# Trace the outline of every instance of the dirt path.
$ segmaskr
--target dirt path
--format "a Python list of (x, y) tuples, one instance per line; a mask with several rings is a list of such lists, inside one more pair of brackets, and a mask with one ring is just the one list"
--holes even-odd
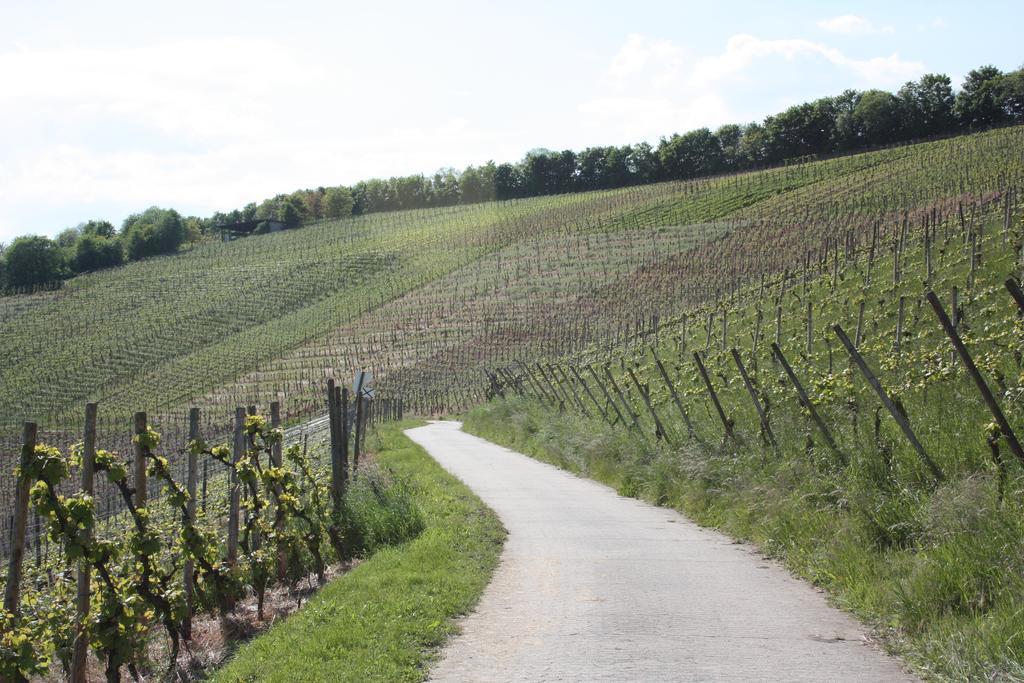
[(821, 594), (745, 546), (701, 528), (675, 512), (619, 496), (612, 490), (459, 431), (458, 422), (439, 422), (406, 433), (495, 510), (510, 533), (499, 568), (475, 612), (462, 620), (463, 633), (451, 642), (430, 674), (435, 681), (679, 681), (683, 680), (882, 681), (910, 680), (899, 662), (864, 642), (864, 629), (850, 617), (828, 606)]

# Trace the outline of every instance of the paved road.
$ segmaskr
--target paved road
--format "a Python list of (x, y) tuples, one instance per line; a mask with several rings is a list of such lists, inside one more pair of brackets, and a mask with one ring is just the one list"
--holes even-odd
[(699, 527), (677, 513), (617, 495), (613, 490), (461, 432), (457, 422), (439, 422), (405, 432), (494, 509), (510, 533), (500, 565), (475, 612), (462, 621), (462, 632), (448, 646), (431, 672), (432, 681), (687, 681), (694, 680), (879, 681), (911, 680), (899, 663), (865, 642), (863, 628), (847, 615), (828, 606), (822, 595), (747, 547)]

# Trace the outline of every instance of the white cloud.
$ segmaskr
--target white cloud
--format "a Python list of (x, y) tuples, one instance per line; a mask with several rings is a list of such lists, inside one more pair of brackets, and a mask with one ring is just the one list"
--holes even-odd
[(615, 97), (595, 98), (580, 105), (579, 110), (596, 129), (614, 129), (621, 132), (622, 139), (633, 141), (703, 127), (714, 127), (733, 118), (731, 110), (723, 98), (712, 93), (705, 93), (683, 99), (674, 99), (666, 97)]
[(215, 40), (176, 42), (135, 48), (35, 50), (21, 48), (0, 55), (0, 129), (20, 132), (0, 146), (0, 240), (28, 230), (27, 225), (43, 225), (48, 232), (61, 229), (63, 219), (37, 217), (80, 212), (120, 220), (110, 207), (162, 205), (207, 214), (296, 189), (432, 169), (443, 164), (462, 165), (502, 154), (518, 154), (522, 142), (509, 151), (505, 132), (486, 133), (462, 118), (387, 117), (387, 104), (371, 102), (356, 106), (350, 68), (320, 59), (310, 59), (299, 50), (266, 40), (230, 38)]
[(817, 22), (818, 27), (829, 32), (850, 35), (863, 35), (881, 33), (892, 34), (896, 31), (892, 25), (877, 26), (865, 18), (855, 15), (842, 15)]
[(56, 114), (65, 119), (77, 120), (115, 116), (125, 118), (168, 134), (207, 137), (256, 135), (267, 132), (269, 121), (294, 99), (330, 78), (336, 82), (340, 76), (314, 64), (305, 63), (297, 54), (271, 41), (227, 37), (214, 40), (189, 40), (130, 48), (102, 49), (74, 48), (40, 51), (23, 48), (0, 55), (0, 110), (31, 110), (37, 115)]
[(860, 79), (862, 85), (884, 87), (901, 83), (924, 72), (924, 65), (919, 62), (902, 60), (897, 53), (884, 57), (876, 57), (868, 59), (856, 59), (848, 57), (838, 49), (804, 39), (763, 40), (750, 35), (741, 34), (729, 38), (723, 54), (699, 59), (693, 69), (690, 81), (693, 85), (706, 87), (745, 70), (757, 62), (773, 57), (781, 57), (789, 62), (801, 58), (821, 58), (834, 65), (850, 71)]
[[(456, 118), (437, 127), (416, 127), (351, 138), (268, 139), (256, 145), (240, 140), (211, 149), (189, 152), (110, 151), (100, 152), (81, 146), (56, 145), (37, 150), (30, 159), (0, 173), (0, 207), (11, 209), (44, 204), (99, 205), (113, 201), (140, 209), (153, 204), (206, 213), (232, 208), (294, 189), (352, 181), (357, 178), (390, 176), (400, 172), (414, 172), (434, 166), (438, 159), (449, 160), (457, 166), (487, 158), (489, 150), (501, 149), (503, 141)], [(14, 235), (15, 218), (0, 211), (0, 241), (5, 233)], [(469, 160), (453, 158), (452, 149), (468, 148)]]
[(743, 99), (735, 92), (743, 77), (774, 58), (798, 63), (789, 69), (815, 69), (809, 62), (817, 60), (838, 73), (838, 89), (846, 87), (894, 87), (925, 72), (924, 64), (901, 59), (898, 54), (862, 59), (853, 58), (827, 45), (799, 38), (767, 40), (744, 34), (732, 36), (720, 54), (697, 57), (689, 55), (683, 47), (667, 40), (631, 33), (610, 62), (605, 74), (607, 89), (578, 106), (584, 128), (595, 139), (608, 138), (610, 133), (620, 140), (655, 139), (663, 135), (705, 126), (713, 128), (724, 123), (740, 120), (731, 104)]
[(638, 77), (650, 80), (652, 84), (659, 86), (666, 85), (676, 77), (682, 65), (683, 57), (683, 50), (669, 40), (652, 38), (633, 33), (629, 35), (620, 50), (613, 58), (606, 74), (616, 85), (622, 85)]
[(517, 158), (524, 149), (546, 142), (552, 147), (623, 143), (750, 118), (757, 113), (741, 94), (744, 78), (787, 59), (800, 74), (816, 60), (839, 72), (842, 86), (881, 87), (898, 84), (924, 71), (923, 66), (896, 55), (855, 60), (826, 45), (800, 39), (764, 40), (746, 34), (730, 38), (720, 54), (697, 57), (683, 43), (631, 33), (607, 62), (596, 89), (550, 112), (541, 123), (479, 124), (489, 116), (476, 112), (453, 116), (447, 101), (417, 111), (406, 83), (364, 76), (342, 53), (323, 55), (272, 40), (237, 38), (178, 41), (137, 47), (36, 49), (20, 45), (0, 54), (0, 130), (9, 131), (0, 148), (0, 236), (31, 230), (55, 231), (82, 218), (98, 216), (118, 221), (117, 212), (157, 204), (205, 214), (295, 189), (481, 162)]
[(731, 113), (724, 99), (708, 88), (686, 88), (685, 78), (692, 63), (683, 47), (667, 39), (655, 38), (634, 33), (628, 35), (619, 51), (613, 56), (605, 73), (606, 90), (580, 104), (578, 108), (587, 137), (599, 143), (635, 141), (641, 139), (651, 140), (674, 131), (716, 125), (731, 118)]

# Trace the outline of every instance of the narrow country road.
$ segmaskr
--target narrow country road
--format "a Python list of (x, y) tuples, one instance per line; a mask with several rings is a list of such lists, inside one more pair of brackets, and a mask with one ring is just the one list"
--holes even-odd
[(675, 512), (619, 496), (610, 489), (462, 432), (458, 422), (440, 422), (407, 431), (407, 435), (426, 449), (439, 463), (473, 489), (499, 516), (510, 533), (500, 565), (475, 612), (462, 621), (462, 632), (445, 648), (430, 677), (437, 681), (689, 681), (693, 680), (866, 681), (911, 680), (898, 662), (865, 642), (863, 628), (850, 617), (826, 604), (824, 596), (745, 546), (732, 543), (726, 536), (700, 528)]

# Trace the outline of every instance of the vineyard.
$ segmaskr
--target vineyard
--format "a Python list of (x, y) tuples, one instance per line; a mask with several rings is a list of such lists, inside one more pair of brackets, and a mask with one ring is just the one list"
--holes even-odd
[[(112, 681), (146, 661), (154, 632), (162, 629), (171, 668), (192, 611), (215, 615), (226, 625), (236, 600), (279, 584), (292, 586), (376, 546), (416, 536), (417, 512), (403, 507), (401, 485), (371, 472), (356, 480), (360, 438), (353, 432), (376, 420), (460, 412), (499, 397), (489, 409), (593, 420), (664, 459), (636, 464), (624, 488), (669, 502), (681, 481), (696, 478), (717, 491), (741, 481), (760, 488), (785, 480), (817, 521), (841, 514), (877, 553), (909, 552), (898, 629), (912, 636), (940, 624), (977, 629), (994, 654), (972, 653), (972, 664), (935, 669), (948, 677), (1021, 673), (1024, 645), (998, 639), (1021, 626), (1020, 468), (1024, 461), (1024, 292), (1024, 218), (1018, 202), (1024, 180), (1024, 127), (1013, 128), (740, 174), (604, 191), (356, 217), (222, 243), (74, 278), (60, 289), (0, 299), (0, 442), (9, 459), (0, 476), (0, 552), (25, 565), (24, 575), (6, 582), (4, 677), (74, 667), (79, 570), (92, 582), (91, 646)], [(966, 546), (976, 532), (998, 539), (982, 574), (952, 575), (950, 555), (988, 552), (990, 545)], [(352, 403), (330, 382), (371, 370), (377, 397)], [(388, 514), (360, 516), (359, 506), (383, 507)], [(10, 615), (20, 603), (28, 617), (15, 624)], [(383, 531), (360, 519), (390, 519)], [(955, 511), (966, 499), (974, 516)]]
[[(0, 675), (6, 681), (61, 672), (73, 681), (95, 679), (100, 671), (90, 674), (90, 649), (108, 681), (119, 681), (125, 668), (136, 681), (143, 676), (174, 678), (201, 673), (205, 665), (192, 646), (194, 617), (217, 618), (222, 639), (228, 646), (248, 629), (239, 603), (253, 595), (256, 622), (266, 623), (268, 595), (276, 589), (299, 606), (310, 582), (320, 586), (355, 558), (416, 536), (425, 525), (401, 483), (359, 461), (368, 426), (400, 417), (401, 403), (385, 400), (348, 402), (348, 391), (328, 384), (328, 418), (286, 432), (280, 426), (279, 404), (271, 404), (269, 418), (241, 407), (236, 412), (231, 445), (208, 442), (202, 433), (199, 409), (189, 411), (188, 439), (176, 449), (166, 444), (141, 412), (135, 415), (129, 456), (97, 447), (97, 403), (87, 404), (81, 441), (64, 450), (41, 442), (35, 423), (25, 423), (11, 515), (0, 646)], [(184, 463), (184, 475), (176, 475), (172, 459)], [(29, 529), (30, 509), (36, 523)], [(315, 437), (329, 431), (329, 439)]]
[(206, 243), (183, 255), (157, 258), (73, 279), (62, 290), (0, 300), (0, 396), (4, 422), (15, 434), (25, 418), (54, 426), (73, 420), (86, 400), (101, 402), (106, 416), (124, 423), (135, 409), (178, 416), (194, 404), (229, 414), (235, 405), (263, 405), (288, 395), (287, 414), (307, 410), (327, 376), (349, 376), (354, 369), (372, 369), (382, 388), (418, 398), (420, 405), (452, 408), (466, 404), (481, 378), (479, 354), (505, 353), (504, 336), (514, 331), (523, 358), (581, 348), (593, 341), (680, 311), (768, 271), (795, 266), (831, 232), (860, 228), (887, 213), (995, 191), (1012, 176), (1022, 133), (1018, 127), (984, 134), (751, 173), (686, 182), (441, 209), (371, 215), (226, 243)]
[[(573, 353), (494, 366), (490, 393), (513, 400), (474, 411), (468, 423), (475, 432), (520, 448), (532, 448), (552, 462), (610, 480), (627, 493), (686, 508), (701, 519), (753, 537), (814, 580), (838, 591), (847, 606), (884, 623), (892, 642), (927, 673), (949, 679), (1019, 678), (1024, 654), (1019, 644), (1024, 568), (1019, 550), (1024, 534), (1021, 518), (1024, 486), (1024, 295), (1022, 291), (1024, 219), (1017, 205), (1021, 152), (1015, 162), (1000, 164), (997, 186), (969, 196), (951, 192), (951, 196), (886, 212), (868, 187), (849, 197), (839, 194), (820, 209), (834, 216), (815, 248), (781, 235), (765, 242), (799, 256), (795, 265), (770, 270), (621, 341), (610, 339)], [(576, 432), (571, 435), (544, 424), (568, 414), (607, 425), (607, 446), (594, 428), (566, 419)], [(874, 207), (874, 219), (842, 221), (844, 204)], [(869, 594), (860, 572), (873, 576), (886, 589)], [(931, 170), (936, 188), (942, 175)]]

